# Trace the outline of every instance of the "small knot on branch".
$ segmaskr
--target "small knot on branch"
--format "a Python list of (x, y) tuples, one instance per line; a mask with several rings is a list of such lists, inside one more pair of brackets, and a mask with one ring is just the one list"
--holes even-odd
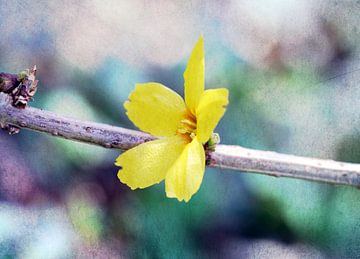
[[(36, 92), (37, 88), (38, 80), (36, 80), (36, 73), (37, 69), (35, 65), (31, 70), (27, 69), (21, 72), (17, 75), (8, 73), (0, 73), (0, 101), (20, 109), (24, 109), (27, 105), (28, 102), (32, 99)], [(0, 128), (1, 128), (9, 132), (10, 135), (16, 134), (20, 132), (20, 127), (12, 124), (6, 123), (0, 119)]]
[(0, 92), (7, 94), (12, 98), (11, 105), (17, 108), (24, 109), (29, 101), (32, 99), (36, 92), (37, 88), (38, 80), (36, 80), (36, 73), (37, 69), (35, 65), (32, 70), (27, 69), (19, 73), (18, 75), (6, 73), (0, 73)]

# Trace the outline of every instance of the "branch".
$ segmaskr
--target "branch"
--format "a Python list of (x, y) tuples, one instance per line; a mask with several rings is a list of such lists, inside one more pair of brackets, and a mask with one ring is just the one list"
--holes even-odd
[(150, 135), (138, 131), (97, 123), (77, 120), (61, 116), (54, 113), (30, 107), (26, 107), (25, 109), (19, 109), (11, 105), (11, 101), (8, 95), (0, 93), (0, 127), (7, 129), (26, 128), (32, 130), (51, 134), (51, 135), (86, 143), (102, 146), (106, 148), (116, 148), (124, 150), (129, 149), (146, 141), (152, 140), (155, 138)]
[[(210, 153), (210, 166), (215, 167), (244, 171), (255, 172), (267, 175), (279, 177), (285, 177), (309, 180), (327, 183), (339, 184), (360, 187), (360, 164), (337, 162), (330, 160), (315, 159), (256, 150), (245, 148), (239, 146), (217, 145), (215, 152)], [(19, 109), (12, 106), (9, 96), (4, 94), (0, 93), (0, 127), (10, 129), (25, 128), (41, 132), (48, 133), (55, 136), (101, 146), (108, 148), (114, 148), (126, 150), (147, 141), (153, 140), (154, 137), (141, 132), (113, 126), (97, 123), (67, 118), (50, 112), (30, 107), (23, 109)]]

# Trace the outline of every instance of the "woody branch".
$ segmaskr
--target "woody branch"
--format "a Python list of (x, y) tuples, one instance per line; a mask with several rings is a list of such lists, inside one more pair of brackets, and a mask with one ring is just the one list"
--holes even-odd
[[(271, 176), (294, 178), (334, 184), (345, 185), (360, 187), (360, 164), (356, 164), (289, 155), (266, 151), (262, 151), (235, 146), (227, 145), (217, 145), (216, 150), (210, 153), (210, 162), (209, 166), (236, 170), (240, 171), (258, 173)], [(137, 131), (104, 124), (67, 118), (51, 112), (29, 107), (22, 109), (14, 106), (14, 96), (8, 94), (0, 93), (0, 126), (12, 133), (16, 133), (20, 128), (24, 128), (36, 131), (50, 134), (54, 136), (104, 147), (126, 150), (147, 141), (154, 140), (153, 136)]]

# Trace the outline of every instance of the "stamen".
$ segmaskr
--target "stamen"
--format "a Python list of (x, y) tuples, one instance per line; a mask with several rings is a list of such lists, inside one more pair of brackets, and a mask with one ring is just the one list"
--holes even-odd
[(187, 119), (189, 119), (191, 121), (196, 122), (196, 116), (192, 114), (189, 110), (187, 110), (184, 117)]
[(197, 129), (196, 117), (189, 111), (187, 111), (184, 115), (183, 119), (180, 122), (179, 128), (177, 129), (177, 133), (187, 139), (187, 141), (191, 141), (196, 135), (196, 127)]
[(194, 129), (196, 128), (196, 123), (193, 121), (188, 119), (184, 119), (180, 121), (182, 122), (181, 123), (185, 124), (185, 125), (189, 126)]
[(181, 128), (180, 127), (177, 131), (178, 133), (183, 134), (187, 134), (192, 133), (187, 130), (188, 129)]

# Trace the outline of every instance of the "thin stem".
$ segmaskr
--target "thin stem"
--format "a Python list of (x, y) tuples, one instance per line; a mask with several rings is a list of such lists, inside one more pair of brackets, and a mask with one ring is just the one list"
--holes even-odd
[[(217, 145), (216, 150), (210, 154), (210, 166), (257, 173), (279, 177), (285, 177), (309, 180), (327, 183), (339, 184), (360, 187), (360, 164), (345, 163), (328, 160), (309, 158), (256, 150), (245, 148), (239, 146)], [(153, 140), (154, 137), (141, 132), (113, 126), (97, 123), (67, 118), (50, 112), (30, 107), (23, 109), (14, 108), (10, 103), (8, 95), (0, 93), (0, 123), (1, 127), (10, 129), (25, 128), (41, 132), (48, 133), (55, 136), (101, 146), (108, 148), (115, 148), (126, 150), (147, 141)]]

